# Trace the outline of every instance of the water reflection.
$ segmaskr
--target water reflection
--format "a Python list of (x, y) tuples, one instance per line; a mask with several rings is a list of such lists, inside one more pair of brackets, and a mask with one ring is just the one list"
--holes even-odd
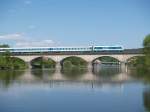
[(64, 112), (69, 111), (80, 112), (78, 111), (84, 112), (82, 111), (90, 112), (92, 111), (97, 112), (101, 111), (105, 112), (142, 112), (146, 111), (150, 111), (150, 89), (148, 86), (145, 90), (145, 85), (139, 81), (135, 83), (132, 76), (127, 73), (123, 72), (119, 67), (102, 67), (98, 66), (93, 69), (76, 69), (78, 68), (67, 70), (47, 70), (49, 69), (42, 70), (38, 70), (12, 71), (0, 71), (0, 112), (8, 112), (12, 111), (15, 112), (19, 112), (23, 110), (30, 112), (36, 111), (36, 112), (44, 110), (46, 112), (53, 111), (60, 111)]
[(68, 79), (75, 80), (75, 79), (79, 79), (84, 75), (85, 75), (86, 72), (87, 74), (87, 69), (82, 69), (75, 67), (74, 68), (68, 69), (61, 69), (61, 72), (63, 76), (64, 77)]
[(40, 78), (41, 79), (45, 79), (47, 77), (53, 77), (51, 76), (55, 73), (55, 69), (50, 69), (52, 70), (47, 69), (41, 70), (43, 69), (32, 69), (31, 72), (31, 74), (35, 76)]
[(10, 84), (10, 82), (17, 81), (26, 83), (41, 82), (46, 83), (44, 82), (51, 81), (65, 81), (69, 80), (80, 81), (90, 81), (113, 82), (117, 82), (129, 80), (131, 78), (128, 74), (121, 72), (120, 68), (116, 66), (111, 67), (101, 66), (94, 66), (94, 68), (92, 69), (86, 69), (74, 68), (70, 69), (52, 70), (47, 69), (43, 70), (39, 69), (34, 69), (22, 71), (1, 71), (0, 76), (0, 82), (5, 86)]
[(147, 112), (150, 112), (150, 88), (146, 88), (144, 92), (143, 93), (143, 100), (145, 108)]
[(7, 87), (12, 84), (14, 80), (16, 80), (19, 76), (23, 75), (25, 71), (17, 70), (1, 70), (0, 73), (0, 80), (2, 84), (3, 82), (3, 86)]
[(103, 66), (95, 64), (93, 68), (93, 74), (94, 74), (99, 77), (108, 77), (106, 78), (110, 77), (114, 77), (113, 76), (118, 74), (122, 72), (121, 71), (120, 67), (116, 65), (117, 66)]

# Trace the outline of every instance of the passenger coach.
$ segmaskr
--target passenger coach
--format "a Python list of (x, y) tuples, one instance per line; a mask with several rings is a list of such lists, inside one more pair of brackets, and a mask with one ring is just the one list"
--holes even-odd
[(109, 52), (122, 52), (124, 50), (122, 46), (90, 46), (88, 47), (32, 47), (16, 48), (0, 48), (0, 52), (4, 52), (8, 51), (12, 53), (44, 53), (57, 52), (61, 52), (59, 53), (64, 52), (106, 52), (104, 51)]

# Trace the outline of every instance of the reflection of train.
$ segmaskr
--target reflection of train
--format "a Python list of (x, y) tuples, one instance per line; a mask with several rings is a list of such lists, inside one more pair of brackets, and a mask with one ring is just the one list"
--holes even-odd
[(76, 51), (78, 52), (83, 51), (81, 52), (86, 51), (92, 51), (96, 52), (111, 51), (118, 52), (118, 51), (120, 52), (124, 50), (122, 46), (90, 46), (88, 47), (32, 47), (16, 48), (0, 48), (0, 52), (3, 52), (8, 51), (14, 53), (22, 53), (20, 52), (25, 53), (29, 53), (40, 52), (38, 53), (45, 52), (61, 52)]

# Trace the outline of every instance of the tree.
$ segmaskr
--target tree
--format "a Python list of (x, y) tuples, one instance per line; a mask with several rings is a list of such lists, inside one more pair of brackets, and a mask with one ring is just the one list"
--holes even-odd
[(9, 48), (9, 45), (7, 44), (2, 44), (1, 46), (0, 44), (0, 48)]
[(71, 62), (72, 61), (67, 61), (67, 60), (63, 62), (63, 68), (67, 69), (66, 68), (68, 69), (72, 67), (73, 66)]
[(143, 42), (144, 49), (145, 59), (145, 65), (148, 69), (150, 72), (150, 34), (146, 36)]
[(150, 34), (146, 36), (143, 42), (144, 49), (145, 48), (150, 48)]
[[(66, 66), (67, 65), (68, 67), (79, 67), (80, 68), (81, 67), (81, 68), (84, 68), (87, 67), (87, 62), (81, 58), (79, 57), (71, 56), (71, 57), (67, 57), (66, 59), (63, 60), (63, 66)], [(67, 64), (68, 64), (68, 65)]]

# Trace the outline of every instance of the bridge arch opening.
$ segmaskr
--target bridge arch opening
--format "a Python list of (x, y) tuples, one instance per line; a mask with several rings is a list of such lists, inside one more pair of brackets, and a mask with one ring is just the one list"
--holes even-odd
[(131, 57), (126, 60), (126, 64), (131, 67), (143, 66), (145, 61), (144, 60), (144, 56), (133, 56)]
[(17, 57), (5, 56), (6, 57), (2, 57), (0, 60), (0, 69), (23, 69), (27, 68), (27, 66), (26, 62), (22, 59)]
[(61, 63), (62, 68), (66, 69), (67, 68), (72, 68), (76, 67), (81, 68), (86, 68), (87, 66), (87, 60), (86, 62), (83, 58), (75, 56), (70, 56), (68, 57), (67, 57), (60, 61), (60, 65)]
[(116, 58), (109, 56), (103, 56), (95, 58), (92, 62), (92, 64), (106, 64), (111, 65), (115, 64), (116, 65), (120, 64), (120, 61)]
[(38, 68), (42, 69), (45, 68), (54, 69), (56, 65), (56, 62), (50, 58), (48, 57), (38, 57), (33, 59), (32, 59), (30, 63), (33, 69), (34, 68)]
[(97, 76), (97, 77), (104, 78), (110, 78), (110, 76), (113, 77), (118, 74), (120, 73), (120, 63), (119, 59), (115, 58), (116, 57), (106, 56), (103, 56), (95, 58), (92, 62), (93, 68), (92, 70), (93, 74)]
[(12, 64), (14, 69), (24, 69), (28, 67), (26, 63), (23, 59), (16, 57), (11, 57), (11, 59), (9, 60), (12, 60), (8, 62), (11, 64)]

